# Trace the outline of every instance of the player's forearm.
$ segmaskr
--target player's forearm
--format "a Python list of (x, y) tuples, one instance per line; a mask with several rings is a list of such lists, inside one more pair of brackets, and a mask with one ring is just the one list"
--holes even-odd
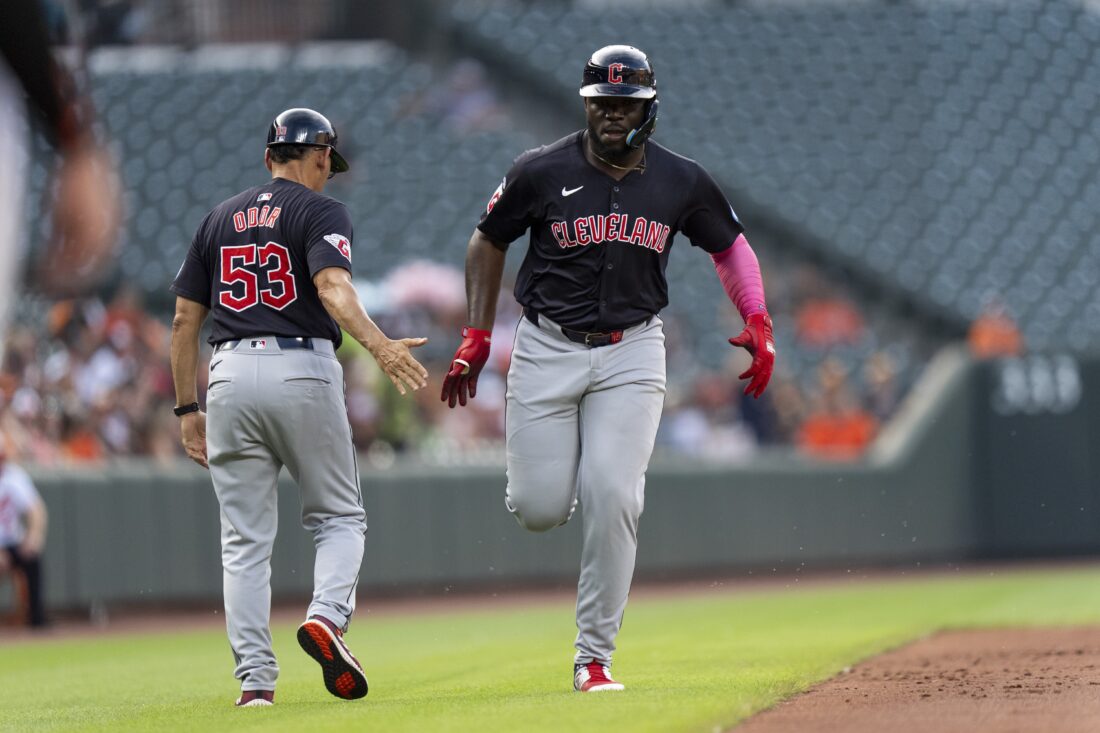
[(344, 281), (329, 283), (319, 288), (318, 293), (322, 303), (328, 313), (344, 331), (374, 354), (379, 344), (389, 339), (367, 314), (349, 278)]
[(480, 230), (476, 229), (468, 245), (465, 269), (468, 306), (468, 325), (474, 328), (491, 331), (494, 324), (506, 253), (495, 245)]
[(183, 298), (177, 298), (177, 310), (172, 323), (172, 333), (170, 349), (170, 358), (177, 405), (186, 405), (197, 401), (197, 388), (196, 381), (199, 351), (199, 335), (207, 310), (203, 306)]
[[(192, 346), (185, 346), (182, 338), (177, 345), (174, 329), (171, 353), (171, 363), (177, 406), (187, 405), (197, 401), (197, 388), (196, 383), (198, 356), (198, 350), (197, 335)], [(188, 338), (188, 343), (192, 342)]]
[(732, 302), (746, 321), (751, 314), (757, 312), (766, 312), (766, 300), (758, 259), (743, 234), (738, 236), (732, 246), (722, 252), (711, 256), (724, 289)]

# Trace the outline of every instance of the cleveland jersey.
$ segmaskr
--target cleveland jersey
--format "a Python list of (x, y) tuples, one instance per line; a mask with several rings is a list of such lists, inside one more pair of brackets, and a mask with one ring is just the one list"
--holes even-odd
[(333, 266), (351, 270), (352, 225), (345, 205), (295, 182), (277, 178), (226, 200), (207, 215), (198, 228), (186, 258), (170, 289), (173, 293), (211, 308), (212, 316), (211, 344), (258, 335), (326, 338), (339, 347), (342, 332), (321, 303), (312, 279), (318, 271)]
[(530, 244), (516, 280), (515, 295), (520, 305), (537, 310), (564, 327), (585, 331), (612, 331), (637, 324), (658, 313), (668, 302), (666, 266), (675, 235), (682, 231), (693, 244), (713, 254), (727, 249), (744, 229), (718, 185), (700, 165), (648, 140), (645, 172), (632, 171), (619, 182), (591, 165), (583, 155), (583, 130), (520, 156), (490, 199), (478, 227), (485, 236), (504, 247), (530, 230)]

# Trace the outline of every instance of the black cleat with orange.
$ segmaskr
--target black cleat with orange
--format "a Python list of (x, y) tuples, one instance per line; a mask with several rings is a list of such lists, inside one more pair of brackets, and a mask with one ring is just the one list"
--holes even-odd
[(368, 691), (368, 681), (360, 664), (344, 643), (342, 631), (332, 622), (320, 616), (313, 616), (299, 627), (297, 634), (298, 641), (303, 650), (321, 665), (326, 689), (336, 697), (350, 700), (365, 697)]

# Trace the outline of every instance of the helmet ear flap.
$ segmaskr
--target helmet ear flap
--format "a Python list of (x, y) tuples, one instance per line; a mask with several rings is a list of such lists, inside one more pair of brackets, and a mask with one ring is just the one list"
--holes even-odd
[(636, 149), (642, 145), (654, 131), (658, 119), (659, 101), (656, 97), (648, 102), (645, 117), (641, 125), (628, 133), (626, 140), (627, 146), (631, 149)]

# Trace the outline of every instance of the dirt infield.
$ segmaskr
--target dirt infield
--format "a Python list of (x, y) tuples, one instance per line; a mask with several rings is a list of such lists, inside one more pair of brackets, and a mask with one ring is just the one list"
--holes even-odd
[(892, 733), (1078, 733), (1100, 731), (1100, 627), (1071, 627), (943, 632), (858, 664), (849, 671), (752, 718), (734, 730), (738, 733), (856, 733), (888, 731)]

